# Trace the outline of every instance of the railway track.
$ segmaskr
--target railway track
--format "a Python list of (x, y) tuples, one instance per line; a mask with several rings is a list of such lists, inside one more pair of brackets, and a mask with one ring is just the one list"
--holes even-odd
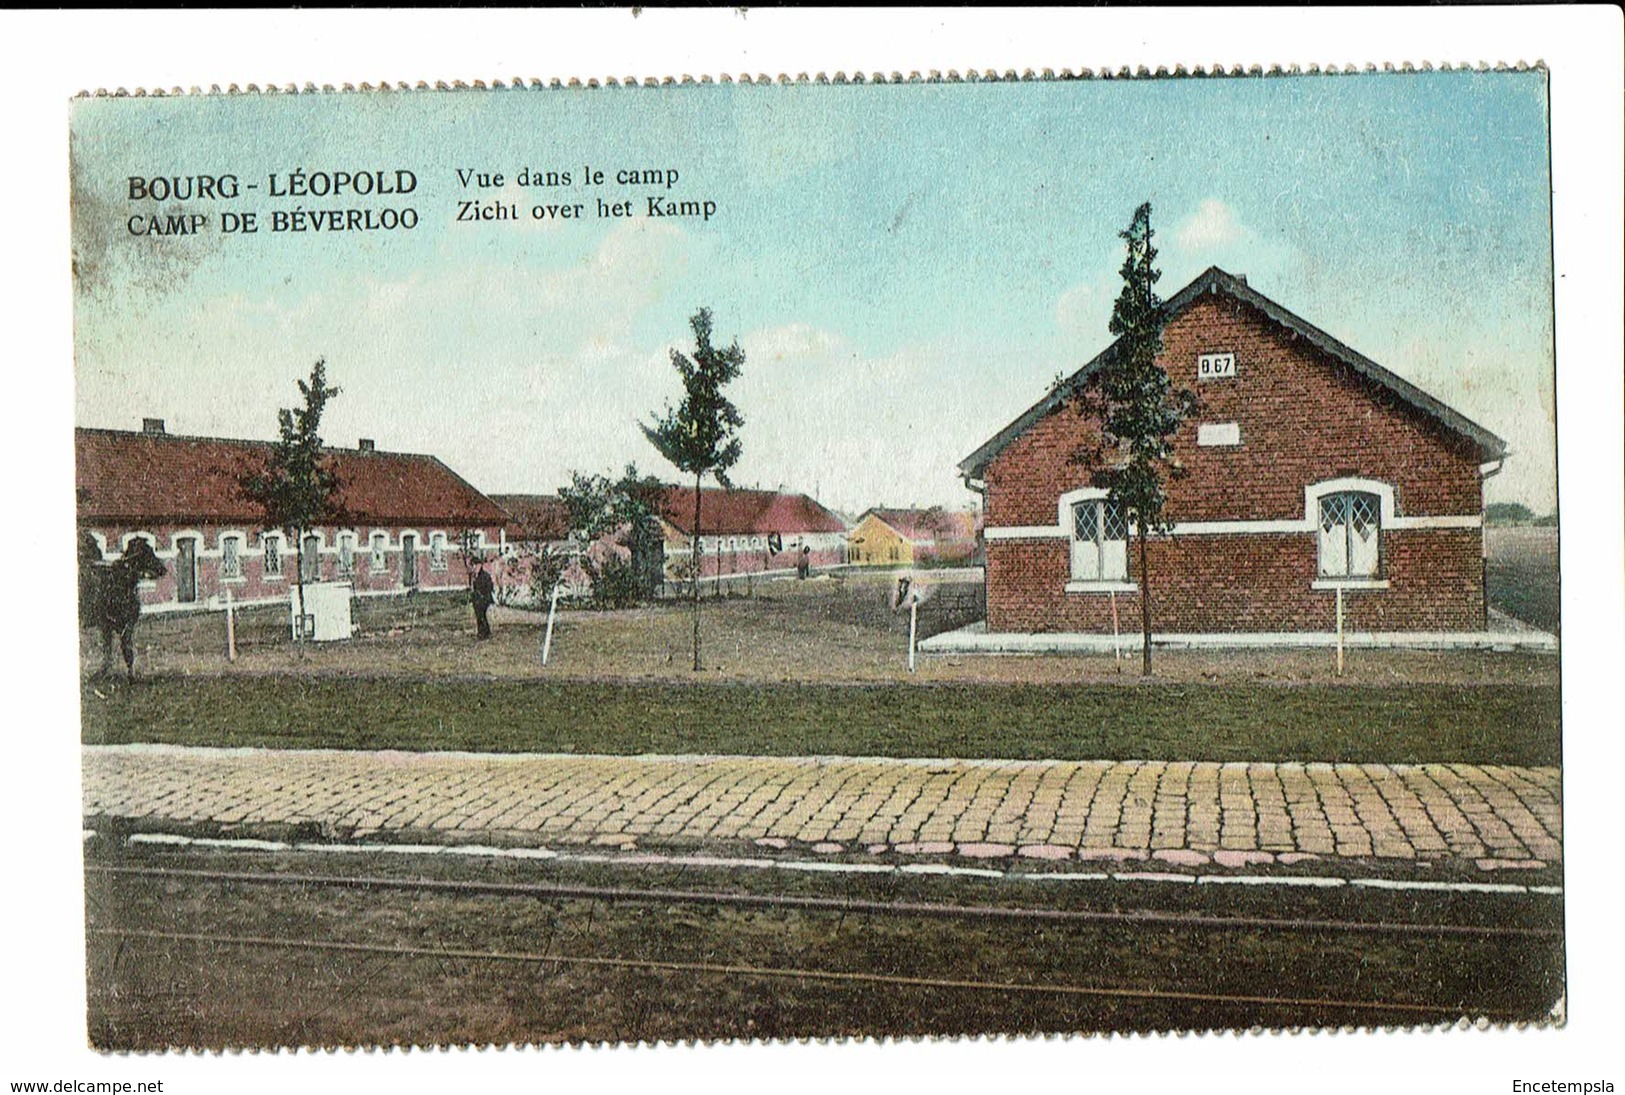
[[(1562, 928), (1508, 924), (1429, 923), (1408, 920), (1211, 914), (1146, 908), (1101, 910), (894, 900), (735, 891), (283, 872), (266, 872), (130, 865), (86, 864), (87, 874), (119, 879), (196, 886), (365, 891), (489, 897), (499, 900), (602, 902), (609, 905), (702, 906), (843, 916), (1166, 929), (1200, 933), (1244, 932), (1283, 936), (1343, 934), (1480, 941), (1502, 945), (1561, 945)], [(1039, 997), (1280, 1008), (1350, 1023), (1451, 1022), (1461, 1018), (1519, 1019), (1527, 1016), (1415, 999), (1379, 999), (1327, 994), (1192, 991), (1178, 986), (1062, 983), (1038, 980), (913, 975), (875, 970), (828, 969), (817, 965), (690, 961), (671, 957), (557, 953), (551, 950), (511, 949), (293, 937), (281, 935), (93, 925), (88, 934), (124, 945), (140, 943), (363, 956), (386, 960), (455, 960), (489, 964), (635, 971), (764, 982), (785, 981)]]
[(237, 871), (87, 864), (86, 873), (111, 876), (157, 878), (205, 883), (425, 892), (557, 900), (587, 900), (622, 903), (680, 904), (829, 912), (842, 914), (943, 919), (999, 920), (1112, 925), (1164, 926), (1216, 930), (1249, 930), (1491, 938), (1562, 939), (1562, 928), (1322, 918), (1269, 917), (1170, 912), (1152, 909), (1097, 910), (903, 901), (881, 901), (852, 898), (660, 888), (613, 887), (472, 880), (416, 879), (379, 876)]

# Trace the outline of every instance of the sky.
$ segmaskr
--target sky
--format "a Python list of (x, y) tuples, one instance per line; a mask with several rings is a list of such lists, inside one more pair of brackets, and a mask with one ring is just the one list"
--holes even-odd
[[(971, 503), (956, 463), (1107, 344), (1124, 228), (1139, 202), (1151, 201), (1166, 297), (1212, 264), (1248, 277), (1251, 286), (1507, 439), (1512, 453), (1486, 495), (1549, 513), (1556, 496), (1546, 75), (1538, 70), (1249, 78), (875, 85), (731, 85), (79, 100), (72, 111), (76, 409), (79, 425), (135, 429), (149, 415), (178, 433), (266, 438), (318, 356), (342, 391), (322, 424), (328, 442), (434, 453), (485, 492), (554, 492), (575, 471), (641, 470), (676, 479), (637, 427), (681, 396), (669, 349), (691, 347), (688, 317), (711, 307), (718, 337), (745, 349), (745, 372), (729, 391), (745, 417), (735, 483), (809, 491), (834, 508)], [(411, 170), (418, 182), (410, 196), (269, 197), (269, 180), (296, 171)], [(390, 232), (269, 232), (273, 210), (414, 208), (417, 228)], [(261, 188), (232, 202), (131, 202), (128, 178), (230, 173)], [(212, 216), (201, 235), (132, 236), (128, 218), (176, 208)], [(653, 198), (716, 202), (710, 219), (647, 217)], [(463, 200), (512, 202), (518, 221), (459, 223)], [(263, 224), (253, 236), (220, 234), (219, 214), (254, 210)], [(675, 184), (617, 185), (619, 170), (678, 172)], [(519, 169), (572, 173), (571, 186), (519, 186)], [(532, 206), (583, 203), (585, 218), (533, 220)], [(632, 202), (636, 217), (595, 217), (597, 199)], [(465, 187), (458, 170), (504, 174), (502, 187)], [(607, 181), (584, 185), (588, 164)]]

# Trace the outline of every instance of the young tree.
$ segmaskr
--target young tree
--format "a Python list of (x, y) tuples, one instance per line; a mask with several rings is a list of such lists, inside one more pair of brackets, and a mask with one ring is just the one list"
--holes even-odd
[(709, 473), (725, 488), (731, 486), (727, 474), (743, 451), (738, 432), (744, 421), (736, 407), (723, 395), (723, 388), (739, 376), (746, 357), (735, 340), (724, 350), (712, 346), (712, 311), (702, 307), (689, 321), (697, 345), (692, 358), (673, 348), (670, 359), (681, 377), (685, 395), (676, 410), (668, 405), (663, 417), (641, 429), (664, 458), (694, 478), (694, 505), (690, 558), (696, 568), (692, 592), (693, 633), (693, 670), (701, 670), (699, 571), (702, 478)]
[(336, 500), (341, 483), (325, 450), (318, 430), (326, 404), (342, 390), (327, 385), (324, 359), (316, 360), (308, 380), (297, 381), (304, 406), (278, 411), (279, 436), (264, 467), (248, 473), (241, 482), (245, 495), (263, 510), (263, 529), (281, 529), (295, 544), (298, 612), (302, 627), (305, 614), (305, 569), (302, 562), (305, 534), (322, 523), (336, 523), (343, 518)]
[(1124, 284), (1114, 306), (1108, 329), (1118, 339), (1114, 352), (1101, 368), (1087, 378), (1079, 397), (1080, 410), (1098, 420), (1099, 443), (1076, 456), (1093, 468), (1092, 485), (1107, 490), (1109, 502), (1119, 507), (1136, 526), (1138, 545), (1142, 634), (1142, 673), (1151, 674), (1151, 582), (1148, 567), (1147, 536), (1167, 533), (1170, 526), (1164, 515), (1166, 482), (1186, 474), (1174, 452), (1172, 438), (1184, 420), (1197, 412), (1198, 399), (1191, 390), (1175, 387), (1157, 359), (1162, 350), (1163, 305), (1154, 288), (1161, 275), (1154, 265), (1157, 254), (1151, 222), (1151, 205), (1147, 201), (1136, 210), (1129, 228), (1119, 234), (1126, 244), (1126, 257), (1120, 271)]

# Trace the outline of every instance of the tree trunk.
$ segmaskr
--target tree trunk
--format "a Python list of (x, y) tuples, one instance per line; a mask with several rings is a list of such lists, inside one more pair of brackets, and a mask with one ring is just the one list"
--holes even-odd
[(1149, 677), (1152, 673), (1150, 587), (1147, 560), (1147, 531), (1142, 521), (1138, 530), (1140, 565), (1140, 592), (1142, 627), (1142, 675)]
[(294, 530), (294, 535), (296, 547), (296, 580), (298, 607), (298, 629), (297, 640), (303, 642), (305, 638), (304, 625), (306, 612), (305, 607), (305, 587), (302, 557), (304, 535), (304, 529)]
[(700, 605), (700, 536), (701, 508), (700, 475), (696, 472), (695, 481), (694, 520), (691, 538), (691, 562), (693, 569), (692, 604), (693, 626), (692, 636), (693, 672), (701, 671)]

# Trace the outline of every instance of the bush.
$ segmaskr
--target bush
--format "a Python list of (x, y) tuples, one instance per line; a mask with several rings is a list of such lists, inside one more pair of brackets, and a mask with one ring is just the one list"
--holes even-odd
[(610, 609), (633, 607), (644, 599), (644, 583), (640, 570), (630, 558), (623, 557), (618, 553), (608, 553), (599, 561), (584, 554), (581, 562), (591, 581), (593, 603), (596, 608)]
[(550, 600), (554, 587), (559, 583), (569, 563), (569, 556), (563, 552), (557, 551), (550, 546), (545, 545), (530, 554), (530, 596), (533, 603), (545, 605)]
[(1535, 516), (1528, 507), (1520, 503), (1494, 502), (1485, 505), (1485, 518), (1490, 525), (1521, 525), (1530, 523)]

